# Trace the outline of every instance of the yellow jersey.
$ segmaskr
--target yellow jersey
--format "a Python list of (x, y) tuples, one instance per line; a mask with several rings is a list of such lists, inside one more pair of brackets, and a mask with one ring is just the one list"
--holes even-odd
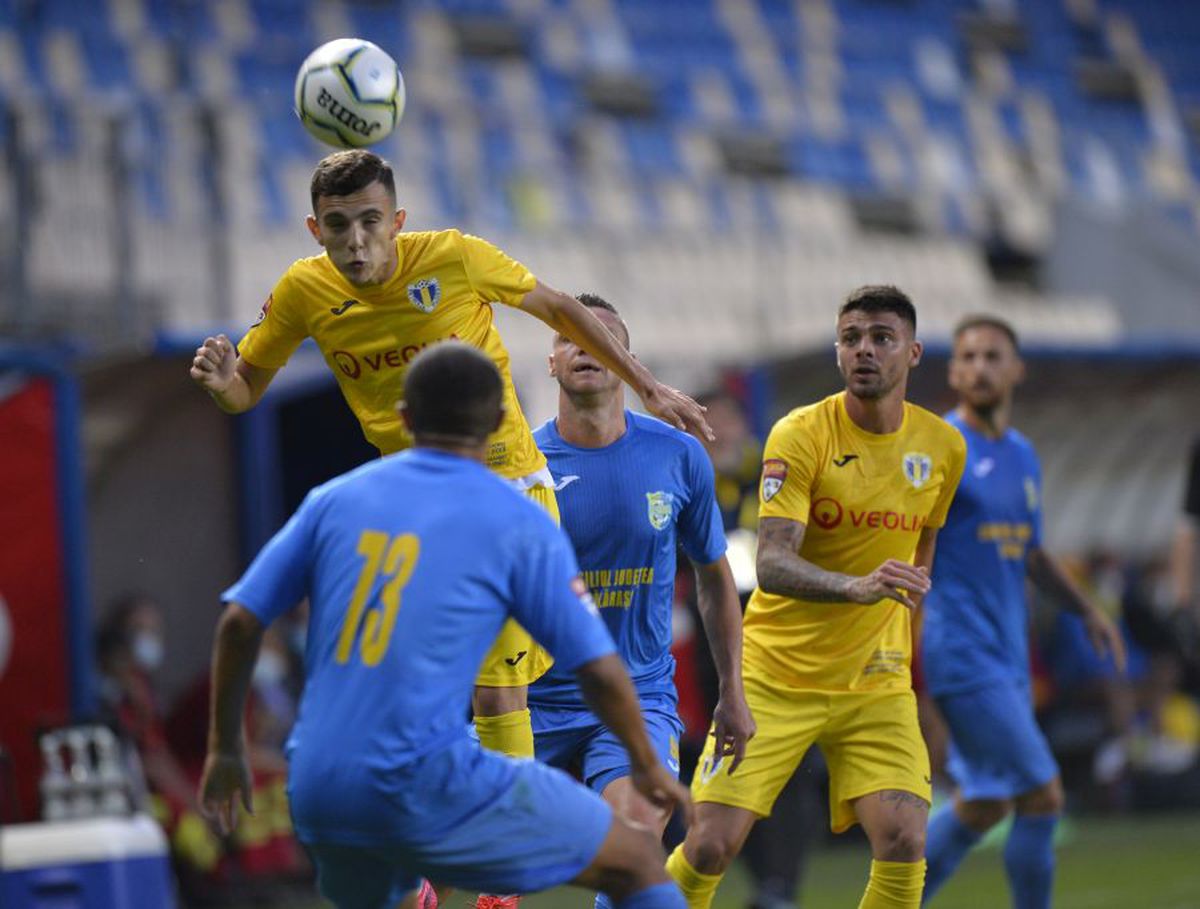
[(490, 440), (487, 464), (507, 479), (529, 476), (545, 467), (517, 398), (510, 372), (509, 357), (493, 321), (492, 302), (517, 306), (536, 285), (534, 274), (489, 243), (456, 230), (401, 233), (395, 239), (399, 265), (391, 278), (381, 286), (357, 287), (346, 280), (325, 254), (296, 261), (276, 284), (257, 321), (238, 345), (241, 357), (257, 368), (282, 368), (306, 336), (314, 339), (368, 440), (385, 455), (408, 447), (413, 443), (397, 412), (407, 366), (422, 349), (441, 340), (456, 339), (476, 346), (492, 359), (504, 379), (506, 418)]
[[(857, 426), (846, 412), (844, 392), (791, 412), (774, 425), (764, 451), (759, 518), (786, 518), (807, 525), (799, 556), (826, 570), (862, 577), (890, 558), (912, 563), (922, 528), (942, 526), (964, 468), (967, 447), (959, 431), (926, 409), (905, 402), (901, 429), (891, 434), (873, 434)], [(811, 602), (756, 590), (747, 605), (744, 628), (744, 659), (747, 673), (758, 671), (793, 686), (830, 691), (854, 691), (911, 687), (911, 617), (907, 608), (889, 598), (870, 605), (841, 602)]]

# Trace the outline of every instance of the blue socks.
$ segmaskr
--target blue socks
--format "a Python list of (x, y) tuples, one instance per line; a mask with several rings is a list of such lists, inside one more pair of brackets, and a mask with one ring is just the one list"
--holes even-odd
[(1055, 862), (1053, 843), (1055, 829), (1059, 819), (1057, 815), (1023, 815), (1017, 814), (1004, 849), (1004, 859), (1015, 909), (1046, 909), (1050, 908)]
[[(687, 909), (687, 904), (675, 883), (669, 881), (640, 891), (615, 904), (615, 909)], [(597, 906), (601, 905), (600, 900), (604, 899), (608, 906), (614, 905), (605, 897), (598, 895)]]
[(926, 844), (927, 868), (923, 902), (927, 902), (953, 874), (964, 857), (982, 836), (961, 823), (955, 812), (953, 803), (945, 803), (931, 818), (928, 825)]

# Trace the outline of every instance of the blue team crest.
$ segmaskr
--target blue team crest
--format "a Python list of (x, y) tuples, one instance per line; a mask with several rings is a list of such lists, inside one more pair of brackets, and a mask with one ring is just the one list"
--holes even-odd
[(671, 493), (660, 491), (646, 493), (648, 508), (648, 518), (654, 530), (663, 530), (671, 520), (673, 508), (673, 497)]
[(436, 278), (425, 278), (407, 286), (407, 296), (415, 307), (426, 313), (431, 313), (440, 301), (441, 295), (440, 284)]
[(918, 452), (910, 452), (903, 455), (902, 463), (904, 474), (906, 478), (914, 488), (919, 489), (929, 481), (932, 471), (932, 459), (928, 455)]

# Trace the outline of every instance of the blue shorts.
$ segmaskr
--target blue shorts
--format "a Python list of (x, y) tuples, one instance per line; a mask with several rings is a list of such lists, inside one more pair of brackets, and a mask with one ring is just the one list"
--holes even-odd
[[(535, 746), (535, 756), (540, 761), (554, 767), (577, 772), (584, 783), (598, 794), (613, 780), (631, 775), (628, 754), (618, 738), (586, 707), (566, 707), (530, 704)], [(674, 699), (667, 696), (641, 696), (642, 713), (650, 740), (664, 766), (675, 774), (679, 773), (679, 740), (683, 727), (676, 711)]]
[(948, 725), (951, 739), (947, 769), (966, 800), (1010, 799), (1041, 787), (1058, 775), (1058, 768), (1049, 746), (1036, 721), (1028, 688), (1015, 682), (1001, 681), (968, 692), (936, 696), (936, 703)]
[[(441, 823), (452, 818), (453, 826), (437, 828), (419, 826), (399, 841), (373, 844), (340, 843), (301, 835), (316, 867), (320, 894), (341, 909), (391, 909), (410, 891), (419, 887), (421, 877), (469, 890), (496, 893), (532, 893), (570, 882), (590, 865), (610, 830), (613, 812), (605, 802), (560, 771), (531, 760), (516, 760), (483, 750), (471, 742), (462, 742), (427, 759), (431, 764), (427, 792), (419, 773), (414, 776), (411, 789), (430, 804), (416, 807), (413, 817), (425, 814)], [(440, 769), (456, 764), (476, 770), (448, 785)]]

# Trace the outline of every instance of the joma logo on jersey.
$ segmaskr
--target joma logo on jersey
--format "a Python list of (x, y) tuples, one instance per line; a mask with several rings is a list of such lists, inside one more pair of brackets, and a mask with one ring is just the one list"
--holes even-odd
[(902, 462), (904, 475), (914, 488), (919, 489), (929, 481), (932, 471), (932, 459), (926, 454), (919, 452), (909, 452), (904, 455)]
[(671, 520), (673, 505), (673, 497), (671, 493), (661, 491), (646, 493), (648, 508), (648, 518), (650, 523), (655, 530), (663, 530)]
[(381, 128), (382, 124), (378, 121), (371, 122), (359, 116), (336, 100), (326, 89), (320, 88), (316, 104), (321, 108), (328, 111), (339, 123), (364, 137), (368, 137), (375, 131)]
[[(864, 511), (851, 508), (848, 511), (851, 526), (855, 528), (894, 530), (909, 532), (919, 531), (925, 526), (926, 516), (898, 512), (890, 510), (878, 510)], [(830, 497), (823, 497), (814, 501), (810, 508), (810, 522), (824, 530), (832, 530), (841, 526), (848, 512), (838, 500)]]
[(453, 333), (446, 339), (436, 339), (416, 345), (406, 345), (402, 347), (364, 354), (358, 354), (343, 350), (332, 350), (329, 355), (337, 369), (353, 381), (361, 377), (365, 369), (372, 373), (378, 373), (385, 370), (404, 368), (419, 353), (425, 348), (442, 340), (453, 339), (457, 340), (457, 336)]
[(427, 278), (408, 285), (407, 290), (408, 297), (415, 307), (427, 314), (432, 312), (441, 300), (441, 289), (437, 278)]

